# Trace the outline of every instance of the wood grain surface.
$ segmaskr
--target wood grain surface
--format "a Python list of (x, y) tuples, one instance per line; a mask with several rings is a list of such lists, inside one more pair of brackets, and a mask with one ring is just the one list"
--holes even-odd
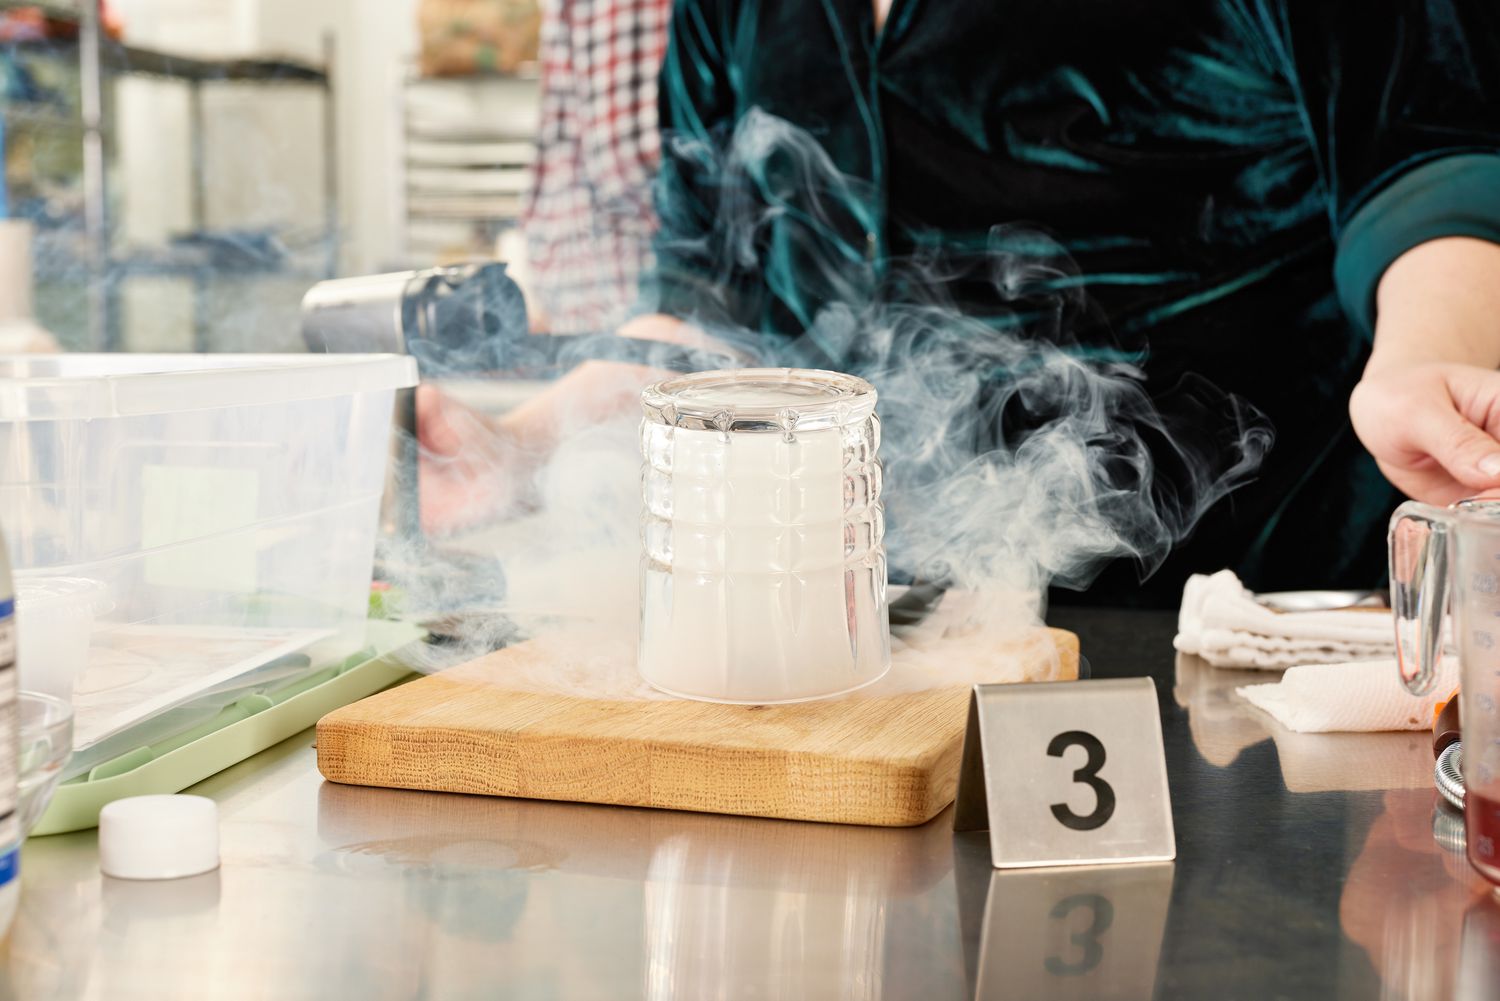
[[(664, 699), (608, 699), (507, 685), (520, 668), (536, 668), (537, 647), (527, 642), (373, 696), (329, 714), (318, 725), (317, 746), (319, 769), (331, 781), (348, 784), (649, 807), (881, 826), (910, 826), (930, 820), (953, 799), (967, 709), (967, 684), (919, 691), (884, 691), (881, 683), (844, 698), (786, 705), (747, 706)], [(1077, 636), (1061, 630), (1040, 630), (1015, 643), (1015, 656), (1035, 662), (1037, 673), (1059, 680), (1078, 677)]]

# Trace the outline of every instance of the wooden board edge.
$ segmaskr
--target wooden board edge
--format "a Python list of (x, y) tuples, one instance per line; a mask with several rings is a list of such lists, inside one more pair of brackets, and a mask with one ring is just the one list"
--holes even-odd
[[(733, 795), (710, 806), (695, 802), (692, 792), (649, 784), (645, 799), (604, 795), (567, 797), (530, 794), (523, 782), (505, 783), (494, 777), (486, 783), (467, 783), (444, 773), (435, 760), (440, 745), (399, 739), (399, 727), (345, 726), (336, 721), (318, 726), (317, 768), (325, 780), (343, 785), (641, 808), (887, 828), (918, 827), (936, 817), (952, 801), (952, 790), (940, 791), (946, 783), (926, 769), (908, 762), (861, 762), (872, 771), (867, 786), (886, 789), (906, 787), (917, 791), (904, 802), (886, 799), (863, 810), (843, 801), (832, 811), (793, 797), (780, 806), (770, 806), (751, 797), (736, 801)], [(817, 775), (848, 772), (849, 760), (823, 755), (803, 755), (797, 765), (816, 782)], [(582, 754), (589, 752), (591, 744), (597, 757), (617, 756), (619, 748), (606, 739), (571, 738)], [(370, 781), (368, 749), (380, 748), (388, 761), (378, 781)], [(520, 757), (530, 753), (525, 739), (508, 741), (510, 753)], [(639, 751), (648, 763), (653, 750), (648, 745)], [(345, 763), (362, 757), (362, 768), (351, 768)], [(422, 782), (403, 781), (402, 776), (423, 775)]]

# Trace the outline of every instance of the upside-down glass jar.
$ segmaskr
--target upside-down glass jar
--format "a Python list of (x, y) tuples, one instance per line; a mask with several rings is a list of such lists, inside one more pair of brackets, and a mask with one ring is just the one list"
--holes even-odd
[(697, 373), (657, 383), (643, 393), (643, 501), (639, 669), (646, 682), (669, 694), (710, 701), (753, 704), (802, 701), (838, 695), (877, 681), (890, 668), (886, 567), (876, 391), (862, 379), (831, 372), (789, 368)]

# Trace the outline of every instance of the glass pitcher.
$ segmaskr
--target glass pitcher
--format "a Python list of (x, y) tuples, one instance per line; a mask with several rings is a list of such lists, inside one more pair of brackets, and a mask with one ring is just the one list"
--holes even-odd
[(1390, 522), (1389, 549), (1392, 609), (1395, 613), (1399, 669), (1407, 689), (1417, 696), (1431, 692), (1444, 646), (1444, 614), (1451, 611), (1451, 638), (1459, 657), (1467, 843), (1470, 862), (1489, 882), (1500, 885), (1500, 673), (1500, 500), (1465, 500), (1446, 510), (1411, 501), (1398, 508)]

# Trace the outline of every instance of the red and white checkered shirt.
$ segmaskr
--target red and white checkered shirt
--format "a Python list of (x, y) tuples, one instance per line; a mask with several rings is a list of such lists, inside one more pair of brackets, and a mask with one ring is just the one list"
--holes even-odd
[(671, 0), (545, 0), (540, 41), (542, 73), (541, 126), (535, 183), (523, 217), (533, 290), (554, 333), (603, 332), (619, 325), (636, 299), (639, 278), (651, 265), (650, 240), (656, 225), (650, 190), (659, 162), (660, 143), (657, 120), (657, 80), (665, 50)]

